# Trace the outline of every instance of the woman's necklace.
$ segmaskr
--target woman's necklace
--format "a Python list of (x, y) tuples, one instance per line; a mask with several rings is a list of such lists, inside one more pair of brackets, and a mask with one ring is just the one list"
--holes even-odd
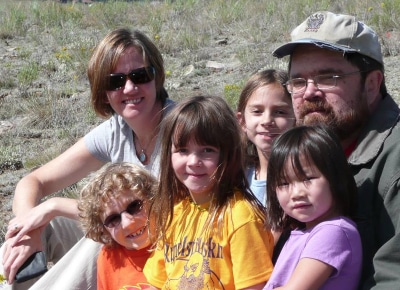
[(147, 157), (145, 153), (144, 149), (142, 149), (140, 154), (139, 155), (139, 160), (143, 163), (146, 161)]
[(143, 147), (138, 137), (133, 130), (134, 138), (140, 146), (140, 152), (138, 156), (140, 162), (144, 164), (148, 159), (148, 157), (146, 153), (146, 150), (151, 146), (152, 142), (157, 135), (158, 131), (158, 127), (161, 121), (162, 114), (160, 114), (159, 118), (157, 121), (157, 125), (151, 136), (151, 137), (147, 145), (147, 146)]
[(147, 159), (147, 156), (145, 151), (148, 146), (149, 146), (152, 141), (154, 137), (150, 139), (149, 143), (146, 147), (146, 148), (142, 146), (141, 141), (140, 143), (139, 137), (138, 139), (136, 135), (135, 136), (134, 138), (138, 141), (136, 142), (140, 145), (140, 149), (141, 149), (138, 157), (139, 157), (140, 162), (144, 163)]
[(137, 152), (141, 151), (140, 152), (138, 156), (139, 159), (142, 164), (148, 160), (148, 155), (147, 157), (146, 151), (148, 148), (151, 152), (151, 145), (155, 137), (157, 136), (158, 130), (157, 130), (150, 136), (152, 136), (148, 142), (146, 146), (142, 146), (142, 144), (139, 139), (137, 135), (133, 132), (134, 136), (134, 140), (138, 141), (136, 143), (141, 147), (139, 148), (136, 147), (138, 149)]

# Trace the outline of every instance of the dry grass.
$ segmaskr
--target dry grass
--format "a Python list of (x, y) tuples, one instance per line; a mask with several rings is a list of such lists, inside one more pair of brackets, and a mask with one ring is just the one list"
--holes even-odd
[[(320, 1), (304, 0), (216, 0), (124, 1), (97, 1), (91, 5), (70, 2), (63, 4), (56, 1), (26, 1), (4, 0), (0, 3), (0, 121), (12, 124), (12, 129), (0, 133), (0, 164), (7, 162), (22, 162), (25, 170), (0, 174), (0, 196), (9, 200), (16, 182), (27, 171), (46, 162), (64, 150), (99, 122), (88, 104), (88, 82), (86, 76), (86, 65), (93, 48), (106, 33), (117, 27), (128, 27), (142, 30), (154, 40), (164, 55), (167, 77), (166, 85), (172, 99), (180, 99), (190, 94), (203, 93), (224, 95), (233, 107), (244, 82), (250, 74), (265, 67), (286, 68), (286, 59), (279, 60), (272, 57), (271, 50), (290, 39), (289, 32), (312, 12), (326, 10), (356, 15), (376, 30), (381, 38), (386, 57), (397, 56), (400, 51), (399, 30), (400, 0), (378, 1), (324, 0)], [(208, 64), (213, 61), (224, 65), (221, 69), (212, 69)], [(10, 203), (1, 202), (0, 210), (10, 212)], [(4, 229), (6, 220), (0, 216), (0, 231)], [(0, 242), (4, 235), (0, 232)]]

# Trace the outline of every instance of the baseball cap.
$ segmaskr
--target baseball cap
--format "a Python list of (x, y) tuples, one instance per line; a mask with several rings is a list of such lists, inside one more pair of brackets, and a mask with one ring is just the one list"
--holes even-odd
[(326, 11), (320, 11), (312, 14), (302, 23), (291, 32), (291, 42), (285, 44), (277, 48), (273, 53), (273, 55), (280, 58), (291, 54), (298, 44), (313, 44), (321, 48), (329, 49), (349, 53), (358, 53), (369, 57), (383, 64), (383, 59), (381, 51), (381, 46), (379, 42), (377, 34), (369, 27), (363, 23), (356, 20), (354, 16), (340, 14), (336, 14)]

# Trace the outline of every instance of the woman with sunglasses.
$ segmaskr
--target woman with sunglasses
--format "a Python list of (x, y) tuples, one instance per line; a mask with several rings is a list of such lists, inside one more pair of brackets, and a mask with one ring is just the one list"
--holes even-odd
[[(39, 250), (50, 249), (46, 252), (48, 261), (59, 262), (31, 288), (29, 288), (36, 280), (13, 284), (13, 289), (45, 289), (39, 287), (51, 285), (57, 286), (57, 281), (61, 282), (64, 289), (96, 289), (96, 269), (95, 264), (99, 247), (98, 243), (89, 243), (87, 239), (82, 239), (83, 233), (76, 222), (69, 220), (78, 218), (77, 200), (55, 197), (40, 203), (43, 198), (79, 181), (108, 162), (129, 162), (140, 165), (158, 178), (160, 165), (159, 148), (159, 123), (173, 104), (163, 86), (165, 79), (162, 55), (150, 39), (140, 32), (126, 29), (118, 29), (109, 33), (96, 47), (89, 62), (88, 74), (91, 90), (91, 102), (96, 113), (107, 120), (95, 128), (70, 148), (59, 156), (26, 176), (17, 184), (13, 205), (13, 210), (16, 217), (10, 221), (3, 253), (3, 261), (4, 273), (9, 283), (13, 283), (16, 272), (30, 255)], [(53, 219), (58, 215), (70, 219), (61, 218)], [(67, 280), (71, 285), (66, 286)]]
[(150, 254), (150, 225), (148, 217), (148, 210), (152, 199), (157, 189), (156, 179), (147, 171), (138, 166), (131, 163), (109, 163), (101, 168), (89, 181), (81, 192), (78, 204), (82, 224), (87, 237), (103, 244), (97, 260), (97, 290), (118, 289), (142, 289), (146, 286), (150, 287), (143, 273), (143, 268)]

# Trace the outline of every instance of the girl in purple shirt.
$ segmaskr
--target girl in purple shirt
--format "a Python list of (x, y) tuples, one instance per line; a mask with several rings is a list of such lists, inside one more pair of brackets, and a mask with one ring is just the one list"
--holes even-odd
[(360, 237), (354, 222), (350, 219), (356, 206), (356, 200), (357, 188), (340, 143), (334, 133), (324, 126), (299, 126), (291, 129), (276, 139), (271, 152), (267, 175), (267, 207), (271, 225), (274, 230), (291, 230), (291, 234), (282, 249), (277, 261), (271, 277), (263, 289), (350, 289), (357, 289), (359, 279), (361, 271), (362, 253)]

